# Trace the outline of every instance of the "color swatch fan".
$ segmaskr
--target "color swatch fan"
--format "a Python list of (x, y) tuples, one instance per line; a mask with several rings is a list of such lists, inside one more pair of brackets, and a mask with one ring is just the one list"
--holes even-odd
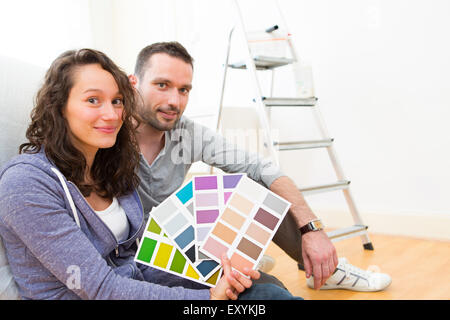
[(206, 280), (202, 280), (200, 274), (196, 269), (174, 245), (170, 239), (163, 232), (154, 219), (150, 218), (148, 222), (136, 255), (135, 261), (163, 271), (206, 285), (211, 287), (215, 286), (221, 275), (222, 269), (219, 269)]
[(193, 188), (194, 218), (196, 247), (198, 259), (210, 259), (209, 257), (197, 251), (202, 244), (204, 239), (214, 225), (219, 215), (225, 208), (226, 204), (234, 189), (244, 174), (228, 174), (226, 175), (211, 175), (195, 176), (192, 178)]
[(244, 267), (251, 269), (255, 269), (290, 207), (290, 203), (284, 199), (245, 176), (243, 175), (234, 191), (227, 203), (226, 207), (217, 219), (215, 224), (206, 237), (199, 249), (202, 253), (220, 263), (222, 254), (225, 252), (230, 259), (233, 267), (242, 273), (244, 272)]
[(194, 176), (159, 205), (153, 208), (135, 258), (137, 262), (210, 286), (215, 286), (222, 273), (220, 262), (223, 252), (229, 257), (233, 268), (243, 273), (245, 267), (255, 269), (290, 207), (290, 203), (249, 178), (243, 173), (233, 174)]
[(221, 265), (212, 259), (207, 259), (201, 260), (197, 258), (196, 250), (195, 231), (192, 202), (193, 202), (193, 185), (191, 180), (177, 190), (170, 196), (164, 200), (161, 204), (153, 208), (150, 215), (160, 227), (184, 257), (190, 262), (200, 275), (202, 280), (208, 279), (220, 269)]

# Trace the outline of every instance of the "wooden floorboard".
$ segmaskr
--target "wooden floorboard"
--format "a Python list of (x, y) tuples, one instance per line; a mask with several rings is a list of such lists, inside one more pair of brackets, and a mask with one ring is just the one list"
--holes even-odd
[(450, 299), (450, 242), (418, 239), (405, 237), (375, 234), (369, 234), (375, 249), (374, 251), (364, 250), (359, 237), (347, 239), (334, 243), (339, 257), (345, 257), (354, 265), (363, 269), (380, 270), (380, 272), (388, 273), (392, 278), (392, 283), (386, 290), (378, 292), (357, 292), (345, 290), (315, 290), (307, 287), (305, 275), (303, 271), (298, 270), (296, 262), (272, 242), (265, 253), (276, 259), (275, 268), (269, 272), (282, 281), (292, 294), (299, 296), (307, 300), (370, 300), (374, 299), (379, 300), (446, 300)]

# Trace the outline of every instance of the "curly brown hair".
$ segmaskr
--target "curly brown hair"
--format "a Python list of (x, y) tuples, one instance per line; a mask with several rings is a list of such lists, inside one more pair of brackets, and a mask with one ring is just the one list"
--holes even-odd
[[(35, 100), (35, 105), (31, 113), (31, 122), (26, 132), (26, 138), (30, 141), (19, 146), (19, 153), (37, 153), (43, 148), (48, 159), (53, 162), (68, 180), (76, 184), (84, 196), (88, 196), (93, 191), (103, 197), (117, 197), (133, 191), (139, 185), (139, 179), (136, 172), (139, 164), (139, 150), (135, 134), (135, 130), (140, 121), (136, 113), (136, 98), (134, 90), (126, 74), (110, 59), (102, 52), (90, 49), (68, 50), (63, 53), (52, 63), (45, 76), (44, 83), (37, 93)], [(67, 103), (70, 91), (74, 85), (74, 75), (75, 68), (91, 64), (98, 64), (113, 76), (123, 97), (124, 110), (123, 115), (123, 124), (117, 136), (114, 146), (98, 150), (90, 170), (92, 181), (91, 185), (85, 182), (86, 161), (84, 155), (73, 144), (68, 133), (68, 122), (63, 116), (63, 110)]]

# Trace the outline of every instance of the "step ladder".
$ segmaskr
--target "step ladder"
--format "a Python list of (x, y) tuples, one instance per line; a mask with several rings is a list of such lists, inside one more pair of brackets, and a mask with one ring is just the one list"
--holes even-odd
[[(299, 188), (303, 195), (307, 196), (312, 194), (336, 191), (342, 191), (355, 225), (327, 232), (328, 237), (333, 242), (353, 237), (360, 236), (365, 250), (370, 250), (374, 249), (367, 232), (368, 226), (364, 224), (354, 202), (350, 189), (350, 181), (346, 179), (334, 147), (334, 139), (330, 137), (319, 109), (318, 98), (314, 96), (286, 97), (263, 96), (257, 73), (262, 70), (272, 70), (271, 96), (273, 89), (274, 73), (278, 68), (290, 65), (294, 67), (294, 73), (298, 77), (299, 70), (298, 65), (299, 61), (292, 42), (292, 35), (288, 32), (278, 2), (274, 2), (280, 17), (280, 24), (268, 26), (265, 30), (259, 32), (260, 41), (285, 41), (290, 57), (270, 56), (269, 54), (253, 53), (251, 49), (251, 35), (246, 31), (239, 0), (232, 0), (236, 13), (237, 23), (229, 32), (227, 51), (224, 67), (222, 86), (216, 125), (216, 131), (220, 131), (228, 69), (240, 69), (249, 73), (255, 96), (253, 100), (263, 133), (265, 151), (279, 166), (278, 152), (288, 152), (294, 150), (307, 150), (315, 148), (325, 148), (337, 177), (337, 181), (327, 184)], [(309, 108), (313, 113), (316, 125), (320, 132), (322, 138), (317, 140), (288, 142), (276, 141), (271, 135), (270, 111), (276, 108)], [(234, 31), (240, 31), (246, 48), (244, 61), (234, 62), (229, 61)]]

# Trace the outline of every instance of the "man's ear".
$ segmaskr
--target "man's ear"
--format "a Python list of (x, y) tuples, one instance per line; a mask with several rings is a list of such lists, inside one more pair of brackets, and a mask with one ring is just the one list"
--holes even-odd
[(130, 82), (134, 88), (136, 88), (138, 83), (138, 79), (137, 78), (134, 74), (130, 74), (128, 77)]

